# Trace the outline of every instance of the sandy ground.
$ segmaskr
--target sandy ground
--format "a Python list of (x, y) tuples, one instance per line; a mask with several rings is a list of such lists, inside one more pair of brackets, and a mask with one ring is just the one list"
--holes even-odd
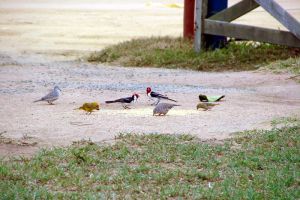
[[(169, 8), (164, 5), (172, 1), (154, 2), (141, 1), (137, 4), (132, 1), (118, 7), (113, 6), (117, 1), (104, 1), (92, 6), (85, 1), (76, 1), (77, 5), (68, 1), (61, 5), (54, 1), (10, 1), (0, 0), (0, 105), (0, 135), (6, 142), (0, 144), (0, 155), (28, 155), (42, 147), (64, 146), (81, 139), (90, 139), (94, 141), (110, 141), (120, 133), (166, 133), (175, 134), (188, 133), (204, 139), (223, 139), (228, 137), (234, 132), (258, 128), (270, 128), (270, 120), (278, 117), (300, 115), (300, 85), (289, 79), (289, 74), (276, 75), (260, 72), (241, 72), (207, 73), (184, 70), (178, 70), (143, 68), (128, 68), (89, 64), (78, 58), (111, 44), (141, 36), (162, 35), (180, 36), (182, 31), (182, 9)], [(146, 97), (145, 90), (148, 86), (177, 100), (181, 106), (170, 111), (166, 117), (153, 117), (149, 99)], [(199, 93), (212, 94), (225, 94), (226, 98), (213, 111), (203, 112), (195, 110)], [(132, 110), (125, 110), (119, 105), (105, 105), (103, 101), (122, 97), (130, 96), (134, 91), (142, 95)], [(31, 103), (46, 93), (55, 85), (59, 85), (63, 91), (61, 98), (52, 106), (45, 103)], [(102, 110), (89, 115), (74, 109), (88, 101), (100, 101)], [(253, 22), (250, 14), (247, 24)], [(263, 12), (257, 10), (256, 14)], [(271, 23), (272, 27), (278, 26)]]
[[(24, 137), (32, 137), (38, 143), (34, 146), (42, 147), (55, 145), (67, 145), (77, 140), (90, 139), (94, 141), (111, 140), (119, 133), (167, 133), (176, 134), (185, 133), (192, 134), (204, 139), (222, 139), (228, 137), (233, 132), (258, 128), (269, 128), (269, 121), (273, 118), (300, 114), (300, 85), (290, 80), (286, 80), (289, 75), (274, 75), (251, 72), (221, 73), (207, 73), (181, 70), (125, 68), (121, 67), (112, 67), (100, 65), (93, 65), (76, 61), (56, 61), (35, 55), (10, 56), (1, 54), (0, 83), (1, 87), (0, 91), (1, 95), (0, 125), (3, 136), (18, 140)], [(152, 108), (145, 92), (146, 86), (151, 86), (157, 91), (164, 93), (177, 100), (181, 106), (170, 111), (166, 117), (152, 117)], [(207, 112), (196, 111), (195, 107), (198, 101), (198, 93), (213, 94), (225, 94), (227, 98), (211, 111)], [(131, 95), (134, 91), (141, 95), (137, 104), (130, 110), (125, 110), (119, 105), (105, 105), (103, 101)], [(52, 106), (45, 103), (31, 103), (40, 97), (56, 84), (63, 89), (63, 96)], [(101, 103), (101, 110), (90, 115), (73, 109), (88, 101), (97, 101)], [(0, 146), (0, 152), (11, 153), (12, 149), (8, 149)]]
[[(27, 51), (53, 55), (74, 55), (74, 57), (80, 56), (102, 48), (108, 45), (113, 44), (133, 38), (142, 37), (171, 35), (172, 36), (178, 36), (182, 35), (183, 13), (183, 8), (171, 8), (166, 6), (174, 3), (183, 4), (183, 0), (126, 0), (122, 1), (118, 0), (68, 0), (64, 1), (56, 0), (0, 0), (0, 46), (2, 50), (14, 52), (16, 51)], [(258, 8), (234, 21), (237, 23), (246, 24), (285, 30), (285, 28), (271, 16), (261, 8)], [(300, 4), (299, 0), (278, 0), (282, 6), (296, 18), (300, 20)], [(229, 6), (235, 3), (239, 0), (229, 0)]]

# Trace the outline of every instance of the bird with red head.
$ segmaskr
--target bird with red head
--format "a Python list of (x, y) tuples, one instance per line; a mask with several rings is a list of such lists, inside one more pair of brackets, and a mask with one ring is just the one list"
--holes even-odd
[(151, 105), (156, 105), (161, 101), (159, 100), (163, 99), (171, 101), (176, 102), (178, 101), (169, 98), (165, 95), (163, 95), (159, 93), (152, 91), (153, 90), (149, 87), (147, 87), (146, 92), (147, 95), (150, 99), (155, 100), (157, 101)]

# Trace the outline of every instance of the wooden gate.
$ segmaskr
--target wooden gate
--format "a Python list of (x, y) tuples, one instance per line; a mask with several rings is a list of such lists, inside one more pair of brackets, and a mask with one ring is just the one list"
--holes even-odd
[[(224, 36), (239, 39), (251, 40), (295, 47), (300, 47), (300, 23), (274, 0), (243, 0), (236, 4), (208, 18), (206, 17), (207, 9), (207, 0), (196, 0), (195, 32), (194, 45), (196, 52), (200, 52), (201, 47), (203, 47), (205, 43), (205, 34)], [(230, 22), (236, 19), (258, 7), (258, 5), (262, 7), (288, 29), (290, 31), (285, 31), (246, 25), (231, 23)]]

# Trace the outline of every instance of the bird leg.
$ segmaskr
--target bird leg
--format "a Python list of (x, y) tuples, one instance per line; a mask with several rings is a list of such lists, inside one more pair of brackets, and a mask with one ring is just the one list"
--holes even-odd
[(122, 104), (124, 105), (122, 105), (124, 109), (132, 109), (126, 105)]
[(160, 98), (158, 98), (155, 105), (158, 105), (159, 101), (160, 103)]
[[(156, 105), (155, 102), (154, 102), (149, 105), (153, 106)], [(156, 100), (151, 100), (154, 101), (155, 101)]]
[(159, 97), (156, 102), (155, 100), (155, 102), (150, 105), (153, 106), (155, 105), (156, 106), (160, 101)]

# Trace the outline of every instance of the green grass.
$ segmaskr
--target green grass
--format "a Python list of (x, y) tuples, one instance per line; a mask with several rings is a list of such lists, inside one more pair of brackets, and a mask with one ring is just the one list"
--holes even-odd
[(189, 135), (179, 135), (175, 136), (154, 134), (146, 135), (125, 134), (119, 136), (116, 143), (111, 145), (98, 145), (89, 141), (79, 142), (67, 148), (58, 148), (51, 150), (43, 150), (31, 159), (23, 158), (0, 161), (0, 199), (128, 199), (172, 199), (181, 197), (183, 199), (300, 199), (300, 125), (278, 129), (275, 128), (269, 131), (248, 131), (232, 139), (224, 141), (224, 144), (217, 144), (201, 141)]
[(206, 71), (219, 71), (232, 70), (236, 71), (257, 69), (262, 65), (269, 63), (276, 60), (283, 60), (300, 56), (300, 48), (289, 48), (281, 46), (261, 43), (241, 42), (232, 42), (225, 48), (212, 51), (207, 51), (200, 54), (196, 54), (193, 49), (193, 42), (181, 38), (159, 37), (153, 37), (151, 38), (147, 38), (135, 39), (114, 45), (108, 47), (99, 52), (92, 53), (87, 60), (91, 62), (98, 62), (126, 66), (152, 67), (181, 68)]
[(281, 127), (294, 126), (300, 126), (300, 122), (299, 117), (295, 116), (290, 116), (292, 117), (286, 117), (274, 118), (271, 122), (272, 127), (276, 127), (277, 128)]
[(271, 71), (271, 72), (279, 74), (280, 73), (288, 73), (296, 75), (300, 75), (300, 57), (296, 57), (298, 58), (290, 58), (286, 60), (282, 60), (273, 62), (259, 69), (265, 71), (263, 70)]

